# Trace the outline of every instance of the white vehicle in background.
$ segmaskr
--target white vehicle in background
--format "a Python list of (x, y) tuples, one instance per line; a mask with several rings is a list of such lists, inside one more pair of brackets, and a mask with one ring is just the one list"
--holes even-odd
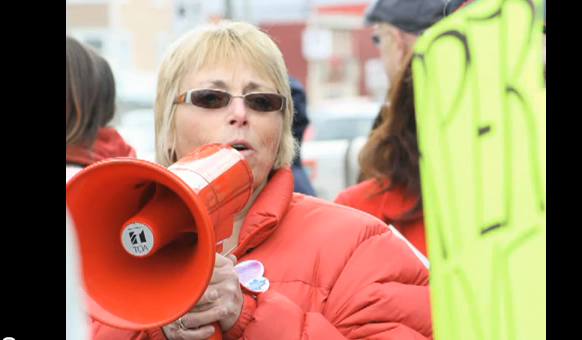
[(369, 135), (374, 121), (381, 107), (380, 103), (362, 99), (355, 100), (339, 100), (319, 105), (315, 108), (308, 108), (310, 124), (305, 133), (301, 149), (301, 156), (304, 167), (318, 197), (332, 202), (342, 190), (357, 183), (359, 172), (358, 156)]

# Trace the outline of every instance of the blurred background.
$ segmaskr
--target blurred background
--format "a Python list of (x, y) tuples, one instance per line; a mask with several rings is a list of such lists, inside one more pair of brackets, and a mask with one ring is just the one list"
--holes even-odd
[(66, 24), (67, 34), (91, 46), (108, 60), (115, 74), (118, 97), (118, 111), (113, 123), (122, 135), (136, 150), (140, 158), (154, 161), (154, 125), (153, 106), (155, 98), (157, 69), (168, 45), (189, 29), (203, 23), (217, 21), (225, 18), (247, 21), (261, 28), (271, 36), (283, 53), (289, 73), (304, 85), (307, 97), (307, 114), (311, 122), (305, 133), (301, 153), (302, 161), (318, 197), (333, 201), (340, 190), (356, 183), (358, 174), (357, 155), (371, 129), (373, 121), (379, 111), (389, 85), (378, 50), (372, 40), (373, 28), (364, 24), (364, 13), (370, 0), (345, 0), (66, 0)]

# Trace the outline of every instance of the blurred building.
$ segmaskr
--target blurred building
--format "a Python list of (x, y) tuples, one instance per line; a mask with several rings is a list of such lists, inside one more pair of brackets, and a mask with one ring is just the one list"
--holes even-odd
[(248, 21), (260, 27), (270, 35), (282, 50), (289, 72), (306, 86), (309, 102), (313, 104), (321, 100), (338, 97), (370, 96), (378, 100), (383, 99), (387, 85), (379, 54), (371, 39), (372, 28), (363, 26), (363, 14), (370, 0), (147, 0), (66, 0), (66, 19), (67, 33), (92, 46), (109, 60), (116, 75), (120, 100), (142, 102), (144, 106), (152, 105), (155, 98), (156, 72), (164, 52), (170, 43), (184, 32), (202, 23), (226, 17)]
[(103, 55), (110, 62), (116, 77), (119, 96), (131, 101), (143, 101), (145, 105), (152, 102), (155, 95), (155, 87), (156, 69), (168, 44), (173, 38), (175, 19), (174, 15), (175, 9), (174, 0), (66, 0), (66, 25), (68, 34), (90, 45)]
[(312, 102), (330, 98), (340, 98), (366, 96), (379, 100), (384, 97), (387, 86), (385, 74), (382, 64), (379, 59), (379, 52), (371, 39), (373, 28), (364, 26), (363, 19), (368, 2), (352, 5), (326, 5), (316, 6), (307, 19), (305, 29), (302, 33), (302, 53), (308, 64), (307, 79), (308, 96), (312, 98)]

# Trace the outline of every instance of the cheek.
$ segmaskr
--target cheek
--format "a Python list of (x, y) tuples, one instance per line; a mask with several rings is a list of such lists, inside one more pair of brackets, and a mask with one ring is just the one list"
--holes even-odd
[(272, 126), (272, 129), (269, 130), (269, 133), (265, 134), (262, 139), (262, 144), (266, 146), (268, 149), (274, 153), (276, 153), (278, 149), (280, 141), (281, 135), (281, 129), (282, 131), (281, 125), (280, 125), (275, 128), (275, 126)]
[(384, 43), (382, 47), (382, 57), (387, 73), (388, 71), (389, 73), (392, 68), (392, 64), (394, 63), (395, 56), (388, 43)]
[(268, 124), (264, 124), (261, 129), (261, 133), (257, 133), (257, 143), (261, 149), (258, 161), (253, 168), (256, 176), (257, 183), (264, 180), (274, 165), (275, 159), (276, 159), (280, 143), (282, 131), (282, 119), (275, 120), (270, 120)]
[(282, 119), (279, 119), (267, 125), (264, 129), (265, 133), (261, 134), (260, 143), (264, 149), (269, 151), (269, 155), (271, 155), (273, 160), (275, 159), (279, 146), (281, 138), (282, 130)]
[(207, 128), (208, 123), (209, 123), (207, 119), (201, 119), (195, 113), (180, 111), (176, 111), (175, 119), (176, 145), (176, 154), (179, 159), (196, 149), (212, 141), (211, 132), (216, 130)]

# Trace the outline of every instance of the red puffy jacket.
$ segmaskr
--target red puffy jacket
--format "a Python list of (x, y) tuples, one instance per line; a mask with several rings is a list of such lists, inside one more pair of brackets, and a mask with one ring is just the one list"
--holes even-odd
[(97, 137), (93, 145), (89, 147), (70, 146), (66, 148), (66, 162), (76, 164), (80, 166), (86, 166), (98, 161), (116, 157), (136, 157), (136, 152), (133, 147), (126, 143), (122, 136), (118, 132), (114, 127), (105, 127), (99, 129)]
[[(260, 260), (265, 268), (264, 276), (270, 280), (270, 289), (254, 297), (245, 293), (242, 313), (234, 327), (224, 334), (224, 339), (326, 339), (376, 339), (421, 340), (432, 339), (432, 330), (427, 269), (403, 240), (395, 236), (380, 220), (356, 210), (293, 192), (293, 175), (288, 167), (277, 171), (251, 207), (242, 227), (238, 247), (234, 253), (240, 261)], [(165, 339), (161, 329), (136, 332), (115, 329), (93, 321), (93, 335), (94, 339), (127, 340)]]
[[(406, 213), (413, 208), (417, 201), (417, 197), (407, 197), (402, 189), (396, 188), (378, 195), (378, 193), (390, 183), (386, 183), (382, 186), (374, 179), (370, 179), (363, 182), (343, 190), (338, 196), (335, 201), (336, 203), (352, 207), (370, 214), (384, 221), (398, 219), (402, 214)], [(419, 219), (403, 226), (396, 223), (392, 223), (395, 228), (413, 245), (424, 255), (428, 257), (427, 250), (424, 220), (421, 213)]]

